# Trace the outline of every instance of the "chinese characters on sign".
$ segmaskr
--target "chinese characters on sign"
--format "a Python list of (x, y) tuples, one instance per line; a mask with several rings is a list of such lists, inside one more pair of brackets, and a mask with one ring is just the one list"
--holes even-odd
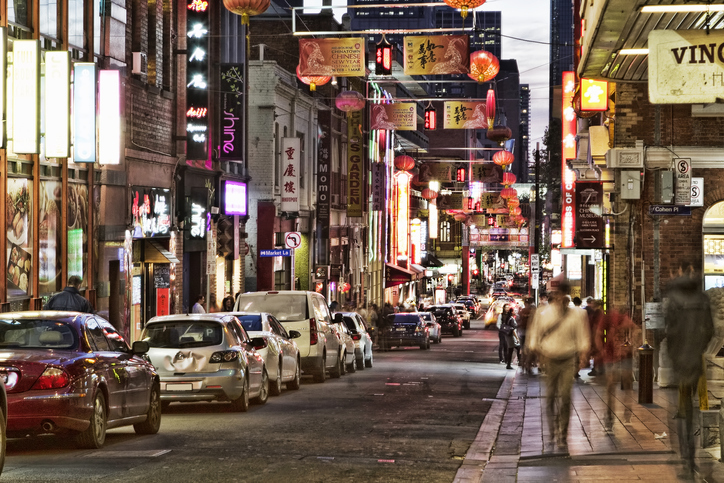
[(608, 110), (608, 81), (599, 81), (583, 78), (581, 81), (581, 111), (604, 111)]
[(444, 129), (483, 129), (488, 128), (485, 102), (449, 101), (444, 103)]
[(385, 181), (385, 167), (384, 163), (374, 162), (371, 167), (372, 175), (372, 211), (382, 211), (385, 198), (385, 192), (386, 188)]
[(186, 58), (187, 64), (186, 87), (186, 120), (187, 160), (207, 160), (209, 156), (209, 127), (208, 110), (209, 106), (208, 77), (209, 66), (207, 53), (209, 46), (209, 9), (208, 2), (201, 0), (187, 0), (187, 17), (186, 28), (187, 43)]
[(300, 138), (282, 138), (281, 163), (281, 211), (289, 213), (294, 212), (298, 212), (300, 208), (299, 197), (299, 177), (301, 146)]
[(168, 236), (170, 233), (171, 221), (170, 190), (166, 189), (139, 187), (132, 187), (131, 194), (132, 205), (131, 210), (133, 218), (133, 231), (132, 236), (136, 238), (160, 236)]
[(403, 103), (387, 104), (373, 104), (371, 111), (371, 124), (370, 128), (374, 130), (411, 130), (413, 131), (417, 129), (417, 117), (416, 104), (404, 102)]
[(299, 39), (299, 71), (301, 76), (335, 76), (340, 77), (349, 76), (356, 77), (365, 77), (365, 40), (361, 38), (346, 38), (306, 39)]
[(467, 35), (442, 35), (438, 36), (405, 36), (404, 41), (404, 71), (406, 75), (419, 75), (462, 74), (469, 72), (469, 39)]

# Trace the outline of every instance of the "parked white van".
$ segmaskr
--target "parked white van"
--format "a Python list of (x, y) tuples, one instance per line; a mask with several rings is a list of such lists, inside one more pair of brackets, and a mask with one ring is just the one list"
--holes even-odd
[(344, 372), (344, 360), (341, 356), (343, 348), (338, 338), (330, 327), (333, 321), (324, 297), (316, 292), (308, 291), (270, 291), (268, 292), (251, 292), (238, 295), (234, 308), (234, 312), (264, 312), (272, 314), (284, 327), (287, 331), (294, 330), (300, 333), (301, 337), (295, 339), (301, 358), (302, 370), (307, 374), (312, 374), (316, 382), (325, 382), (327, 370), (332, 378), (340, 377)]

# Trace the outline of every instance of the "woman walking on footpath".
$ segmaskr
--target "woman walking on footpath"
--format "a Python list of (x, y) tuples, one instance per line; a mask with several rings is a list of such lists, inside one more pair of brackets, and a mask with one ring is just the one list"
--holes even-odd
[(509, 307), (508, 311), (502, 314), (503, 319), (500, 331), (504, 336), (505, 338), (506, 349), (505, 356), (506, 369), (513, 369), (511, 364), (513, 351), (516, 350), (517, 352), (518, 363), (520, 363), (520, 344), (516, 332), (517, 325), (513, 309)]
[(505, 362), (505, 355), (507, 351), (507, 347), (506, 340), (505, 336), (501, 329), (505, 314), (508, 312), (508, 304), (505, 304), (500, 315), (499, 315), (497, 320), (496, 327), (498, 331), (499, 337), (499, 344), (498, 348), (499, 360), (501, 364)]

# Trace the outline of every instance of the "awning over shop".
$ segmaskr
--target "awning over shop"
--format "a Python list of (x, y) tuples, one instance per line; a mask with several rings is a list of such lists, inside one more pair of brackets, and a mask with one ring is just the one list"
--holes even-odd
[(409, 270), (393, 264), (387, 263), (385, 270), (385, 287), (390, 287), (403, 284), (409, 282), (414, 281), (422, 277), (423, 273), (417, 271)]
[(427, 267), (441, 267), (445, 264), (442, 262), (434, 255), (428, 252), (426, 256), (422, 258), (422, 266)]
[(146, 239), (145, 241), (144, 254), (144, 261), (154, 263), (181, 263), (174, 254), (164, 247), (157, 241)]
[(424, 277), (425, 270), (427, 270), (423, 266), (415, 264), (411, 264), (411, 266), (412, 270), (420, 274), (418, 278), (420, 278)]

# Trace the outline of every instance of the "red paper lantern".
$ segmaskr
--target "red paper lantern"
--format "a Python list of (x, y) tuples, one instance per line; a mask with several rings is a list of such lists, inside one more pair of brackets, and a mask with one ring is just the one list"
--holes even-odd
[(487, 130), (486, 137), (490, 140), (500, 144), (502, 146), (504, 142), (512, 137), (512, 133), (511, 129), (506, 126), (496, 126)]
[(494, 123), (496, 111), (496, 101), (495, 92), (493, 89), (489, 89), (487, 93), (486, 102), (486, 114), (488, 122), (488, 128), (489, 130), (494, 127)]
[(522, 211), (520, 207), (511, 207), (509, 211), (511, 215), (515, 216), (520, 215)]
[(270, 0), (223, 0), (224, 5), (227, 10), (242, 17), (242, 24), (248, 25), (250, 16), (256, 16), (266, 11), (270, 4)]
[(433, 200), (437, 198), (438, 196), (438, 192), (433, 190), (429, 188), (425, 188), (422, 192), (422, 197), (427, 200)]
[(335, 100), (336, 107), (345, 112), (352, 112), (361, 110), (365, 107), (366, 99), (360, 92), (347, 90), (339, 93)]
[(461, 10), (461, 15), (464, 20), (467, 16), (468, 10), (476, 8), (484, 4), (486, 0), (444, 0), (447, 5), (453, 8)]
[(468, 76), (480, 83), (486, 82), (494, 78), (499, 73), (499, 60), (492, 53), (485, 51), (477, 51), (470, 54), (470, 72)]
[(504, 172), (503, 175), (503, 184), (507, 186), (509, 186), (515, 183), (517, 178), (516, 177), (512, 172)]
[(405, 155), (400, 155), (395, 157), (394, 162), (395, 167), (400, 170), (405, 171), (409, 171), (415, 168), (415, 160), (411, 156)]
[(518, 207), (520, 204), (519, 198), (515, 197), (513, 198), (508, 199), (507, 203), (509, 207)]
[(458, 213), (454, 215), (454, 219), (458, 221), (464, 221), (466, 220), (468, 216), (466, 214), (462, 213)]
[(514, 197), (517, 197), (517, 191), (513, 188), (507, 187), (502, 190), (501, 191), (500, 196), (505, 199), (510, 199)]
[(494, 154), (493, 158), (493, 162), (498, 165), (502, 166), (506, 166), (512, 164), (514, 160), (514, 156), (511, 152), (502, 150), (504, 151), (499, 151)]
[(299, 64), (296, 69), (297, 76), (300, 81), (305, 84), (310, 86), (310, 91), (315, 91), (317, 85), (323, 85), (327, 83), (331, 80), (331, 76), (302, 76), (300, 73), (300, 69)]

